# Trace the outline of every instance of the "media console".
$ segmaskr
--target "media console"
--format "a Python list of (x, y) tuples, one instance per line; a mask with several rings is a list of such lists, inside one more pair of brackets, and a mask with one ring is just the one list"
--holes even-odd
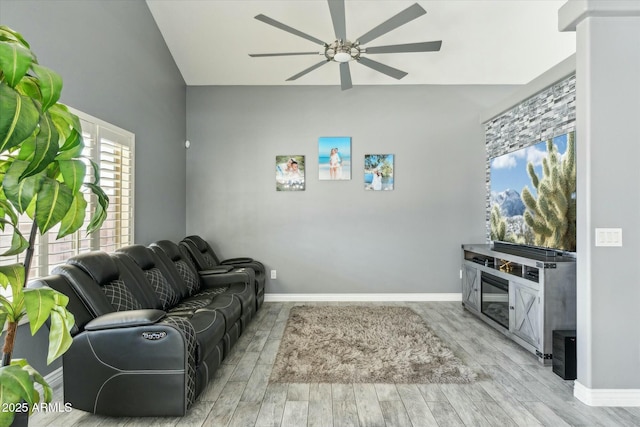
[(464, 244), (462, 248), (462, 301), (463, 307), (506, 335), (521, 346), (535, 354), (541, 363), (552, 364), (553, 330), (576, 330), (576, 258), (561, 255), (551, 256), (547, 253), (526, 252), (522, 253), (511, 250), (507, 247), (496, 248), (487, 244)]

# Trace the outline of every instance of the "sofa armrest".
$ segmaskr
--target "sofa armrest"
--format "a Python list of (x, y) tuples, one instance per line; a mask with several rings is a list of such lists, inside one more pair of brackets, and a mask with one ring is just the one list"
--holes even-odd
[(237, 257), (239, 258), (234, 258), (228, 259), (221, 261), (222, 266), (223, 265), (228, 265), (239, 264), (250, 263), (254, 261), (253, 258), (245, 257)]
[(253, 280), (252, 273), (254, 273), (244, 269), (235, 269), (234, 271), (223, 274), (205, 274), (208, 272), (206, 271), (199, 272), (202, 288), (212, 288), (226, 286), (237, 283), (252, 283)]
[(231, 265), (218, 265), (218, 266), (204, 270), (203, 270), (198, 273), (203, 274), (218, 274), (227, 273), (233, 270), (235, 268)]
[(86, 324), (84, 329), (88, 331), (94, 331), (118, 328), (122, 328), (142, 326), (152, 325), (163, 319), (166, 315), (165, 311), (154, 309), (144, 309), (140, 310), (130, 310), (110, 313), (97, 317)]
[[(115, 327), (111, 329), (85, 330), (74, 337), (73, 343), (63, 357), (65, 401), (71, 403), (73, 408), (109, 416), (183, 416), (190, 403), (189, 390), (196, 388), (196, 362), (198, 355), (195, 329), (187, 320), (165, 317), (155, 323), (151, 320), (160, 316), (159, 310), (136, 310), (120, 313), (132, 316), (131, 325), (136, 321), (140, 325), (127, 327)], [(105, 324), (120, 324), (111, 320), (106, 316)]]

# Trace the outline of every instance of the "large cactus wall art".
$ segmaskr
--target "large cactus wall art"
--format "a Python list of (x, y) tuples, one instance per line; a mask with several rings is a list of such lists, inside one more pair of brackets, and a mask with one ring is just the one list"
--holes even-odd
[[(491, 196), (492, 204), (490, 218), (490, 238), (494, 240), (572, 251), (576, 251), (576, 180), (575, 133), (572, 132), (493, 159), (491, 165)], [(522, 188), (520, 194), (512, 188)]]

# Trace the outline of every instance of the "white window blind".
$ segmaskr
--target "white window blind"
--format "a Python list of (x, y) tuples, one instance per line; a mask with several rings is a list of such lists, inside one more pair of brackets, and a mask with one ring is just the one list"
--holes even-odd
[[(100, 169), (100, 185), (109, 198), (109, 206), (106, 219), (101, 229), (88, 236), (86, 230), (96, 205), (96, 197), (87, 190), (87, 213), (84, 224), (78, 231), (56, 241), (59, 226), (54, 227), (45, 234), (36, 238), (35, 251), (29, 276), (31, 279), (49, 274), (54, 267), (65, 262), (69, 258), (80, 253), (95, 250), (111, 252), (120, 247), (133, 243), (134, 175), (134, 134), (74, 109), (69, 109), (80, 118), (85, 146), (83, 154), (94, 161)], [(0, 236), (0, 254), (10, 247), (12, 230), (7, 226)], [(19, 227), (24, 236), (28, 238), (32, 221), (24, 214), (19, 220)], [(0, 265), (4, 265), (24, 261), (24, 252), (18, 256), (0, 257)], [(87, 182), (93, 182), (93, 172), (90, 160), (85, 160), (87, 167)], [(0, 293), (9, 294), (5, 290), (0, 288)]]

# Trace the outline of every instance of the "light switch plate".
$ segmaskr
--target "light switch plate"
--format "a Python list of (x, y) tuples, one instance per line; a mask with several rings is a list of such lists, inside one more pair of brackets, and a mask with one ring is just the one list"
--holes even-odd
[(622, 246), (622, 228), (595, 228), (595, 246), (599, 246), (618, 247)]

